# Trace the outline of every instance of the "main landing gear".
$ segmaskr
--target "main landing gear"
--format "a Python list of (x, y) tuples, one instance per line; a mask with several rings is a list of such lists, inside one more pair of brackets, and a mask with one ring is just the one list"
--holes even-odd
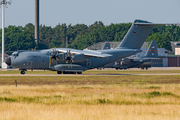
[(62, 71), (57, 71), (57, 74), (62, 74)]
[(82, 74), (82, 72), (77, 72), (77, 74)]
[(145, 70), (144, 69), (148, 70), (148, 67), (141, 67), (141, 70)]
[(66, 74), (77, 74), (75, 73), (79, 74), (82, 74), (82, 72), (71, 72), (61, 71), (57, 71), (57, 74), (63, 74), (61, 73)]

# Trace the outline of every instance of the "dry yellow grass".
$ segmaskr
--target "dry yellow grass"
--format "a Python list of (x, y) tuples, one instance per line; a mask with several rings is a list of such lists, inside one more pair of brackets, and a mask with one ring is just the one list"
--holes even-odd
[(0, 119), (5, 120), (18, 120), (16, 119), (25, 120), (57, 120), (55, 119), (64, 120), (110, 120), (108, 119), (117, 120), (133, 120), (131, 119), (140, 120), (150, 120), (154, 119), (163, 120), (180, 120), (180, 84), (162, 84), (164, 85), (156, 84), (147, 84), (141, 85), (134, 84), (125, 85), (47, 85), (31, 86), (19, 85), (18, 87), (12, 86), (0, 86)]
[(4, 120), (8, 119), (9, 120), (179, 120), (180, 116), (180, 110), (179, 112), (180, 106), (178, 105), (49, 105), (35, 104), (13, 103), (3, 103), (2, 105), (1, 103), (0, 114), (1, 118), (0, 119)]

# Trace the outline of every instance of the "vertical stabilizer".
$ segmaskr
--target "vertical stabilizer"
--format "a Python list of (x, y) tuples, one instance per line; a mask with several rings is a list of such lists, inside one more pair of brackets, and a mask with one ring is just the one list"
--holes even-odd
[(158, 54), (156, 41), (154, 40), (153, 40), (150, 45), (144, 57), (157, 58), (158, 58)]
[(150, 22), (139, 20), (135, 20), (132, 25), (131, 27), (123, 39), (121, 43), (117, 49), (121, 48), (124, 49), (122, 48), (127, 49), (140, 49), (143, 44), (148, 36), (152, 30), (153, 28), (156, 24), (154, 24)]
[(110, 42), (108, 41), (106, 41), (102, 49), (111, 49), (110, 44)]

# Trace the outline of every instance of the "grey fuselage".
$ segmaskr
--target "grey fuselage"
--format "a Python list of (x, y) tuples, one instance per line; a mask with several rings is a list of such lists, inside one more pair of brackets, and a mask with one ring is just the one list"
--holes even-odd
[[(10, 56), (11, 60), (11, 64), (10, 66), (21, 69), (45, 69), (56, 70), (55, 67), (57, 65), (66, 64), (67, 64), (65, 60), (59, 61), (57, 61), (57, 64), (56, 64), (54, 59), (51, 58), (51, 53), (52, 55), (53, 51), (52, 49), (45, 49), (47, 50), (33, 51), (26, 51), (14, 53)], [(112, 56), (105, 58), (92, 57), (88, 57), (83, 61), (72, 63), (72, 65), (80, 65), (85, 67), (86, 68), (85, 70), (96, 68), (100, 67), (108, 63), (113, 62), (119, 59), (135, 54), (139, 52), (141, 52), (141, 50), (137, 49), (111, 49), (109, 50), (98, 50), (98, 52), (106, 53), (107, 54), (111, 54)], [(64, 71), (64, 69), (61, 70), (59, 67), (57, 71)], [(62, 48), (57, 48), (57, 50), (60, 49)], [(70, 67), (69, 69), (71, 69)], [(84, 71), (83, 69), (82, 71)]]

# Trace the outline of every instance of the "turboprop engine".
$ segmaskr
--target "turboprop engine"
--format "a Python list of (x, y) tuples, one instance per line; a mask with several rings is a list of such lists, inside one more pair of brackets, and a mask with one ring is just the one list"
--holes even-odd
[(70, 61), (70, 59), (73, 63), (78, 62), (80, 62), (85, 61), (89, 58), (83, 55), (84, 54), (80, 54), (72, 55), (67, 57), (67, 53), (59, 53), (57, 56), (58, 60), (61, 61), (65, 61), (63, 60)]
[(65, 59), (67, 55), (67, 53), (59, 53), (57, 56), (58, 60), (61, 61), (65, 60)]

